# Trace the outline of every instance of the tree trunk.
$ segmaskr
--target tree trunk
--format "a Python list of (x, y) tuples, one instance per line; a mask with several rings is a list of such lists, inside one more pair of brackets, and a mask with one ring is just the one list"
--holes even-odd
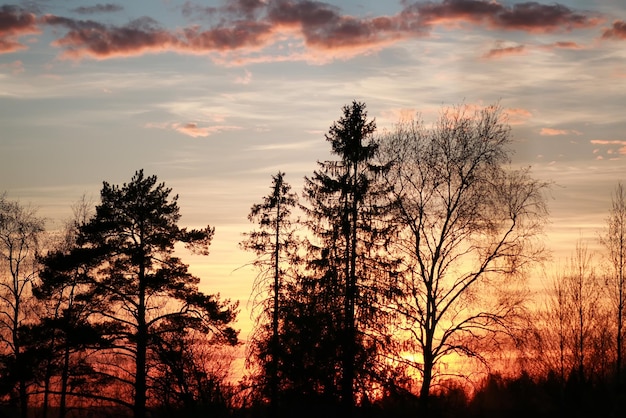
[(618, 393), (621, 389), (622, 362), (623, 330), (624, 294), (624, 273), (623, 269), (624, 263), (624, 249), (623, 234), (620, 233), (619, 261), (618, 274), (618, 287), (619, 285), (618, 294), (619, 297), (618, 302), (618, 312), (616, 346), (617, 351), (616, 368), (616, 380)]
[[(28, 412), (28, 402), (26, 386), (26, 382), (24, 377), (24, 373), (26, 370), (26, 366), (22, 357), (20, 337), (18, 333), (19, 322), (20, 302), (19, 296), (16, 291), (14, 295), (15, 300), (15, 304), (12, 321), (13, 321), (12, 337), (13, 341), (15, 362), (19, 378), (18, 384), (18, 388), (20, 411), (20, 418), (27, 418)], [(14, 289), (19, 289), (19, 283), (14, 279)], [(16, 272), (14, 277), (18, 277)]]
[(145, 279), (145, 263), (141, 262), (139, 272), (139, 301), (137, 311), (137, 330), (135, 384), (134, 418), (145, 418), (146, 414), (146, 367), (147, 335), (146, 314), (145, 297), (146, 288)]
[(428, 416), (429, 397), (430, 389), (432, 382), (434, 361), (432, 349), (433, 342), (432, 341), (432, 336), (430, 330), (427, 330), (427, 339), (423, 354), (423, 379), (420, 391), (420, 407), (424, 415)]
[(280, 198), (277, 199), (276, 218), (275, 228), (274, 263), (273, 303), (272, 322), (272, 331), (271, 352), (272, 360), (271, 364), (270, 401), (270, 416), (276, 416), (278, 407), (278, 371), (279, 341), (279, 332), (278, 328), (279, 314), (279, 301), (280, 271), (279, 266), (280, 244), (280, 225), (281, 213)]
[(356, 271), (357, 245), (357, 224), (358, 212), (357, 183), (358, 163), (354, 162), (352, 167), (351, 194), (351, 201), (346, 203), (350, 204), (348, 215), (348, 226), (345, 231), (346, 245), (346, 283), (345, 316), (345, 337), (343, 363), (343, 378), (342, 387), (343, 395), (342, 400), (345, 407), (347, 417), (352, 416), (354, 404), (354, 388), (355, 370), (354, 370), (356, 338), (355, 308), (356, 302)]

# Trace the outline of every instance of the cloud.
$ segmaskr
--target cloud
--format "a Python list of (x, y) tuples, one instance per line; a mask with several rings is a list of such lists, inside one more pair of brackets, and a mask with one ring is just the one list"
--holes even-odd
[(184, 30), (184, 41), (177, 44), (179, 49), (183, 51), (194, 52), (205, 52), (231, 50), (243, 48), (257, 48), (266, 44), (273, 33), (272, 27), (268, 23), (253, 21), (240, 21), (229, 27), (218, 27), (208, 30), (203, 31), (196, 27), (188, 28)]
[(83, 6), (73, 9), (74, 12), (80, 14), (108, 13), (121, 11), (124, 10), (123, 6), (116, 4), (109, 3), (105, 4), (97, 4), (93, 6)]
[(626, 21), (619, 20), (614, 22), (611, 29), (607, 29), (603, 32), (602, 37), (604, 39), (617, 39), (626, 40)]
[(342, 14), (339, 8), (322, 2), (303, 0), (305, 1), (275, 0), (269, 4), (267, 18), (272, 24), (297, 30), (301, 33), (307, 46), (324, 49), (343, 49), (368, 46), (372, 47), (412, 36), (427, 34), (419, 28), (409, 23), (411, 15), (404, 12), (394, 16), (382, 16), (371, 18), (359, 18)]
[(509, 7), (494, 1), (480, 0), (444, 0), (440, 3), (429, 2), (425, 3), (418, 2), (409, 7), (418, 12), (420, 20), (427, 24), (463, 22), (478, 24), (486, 24), (494, 29), (511, 30), (519, 30), (534, 33), (546, 33), (593, 27), (597, 25), (600, 21), (597, 17), (573, 10), (561, 4), (546, 5), (535, 2), (517, 3)]
[(287, 143), (276, 143), (252, 146), (247, 149), (249, 151), (271, 151), (294, 150), (303, 150), (312, 148), (316, 145), (319, 144), (319, 140), (315, 140), (311, 141), (302, 141)]
[[(558, 4), (550, 5), (528, 2), (507, 6), (492, 0), (444, 0), (440, 3), (426, 2), (407, 3), (399, 13), (388, 16), (358, 17), (345, 14), (339, 7), (315, 0), (231, 0), (218, 7), (200, 5), (187, 1), (180, 8), (184, 17), (195, 21), (207, 19), (213, 24), (208, 28), (196, 23), (176, 30), (164, 30), (152, 19), (144, 17), (121, 26), (107, 25), (89, 20), (80, 20), (48, 15), (41, 19), (43, 23), (64, 27), (69, 31), (53, 44), (65, 50), (62, 56), (78, 59), (85, 57), (101, 59), (167, 51), (194, 54), (242, 52), (239, 56), (227, 58), (245, 62), (262, 61), (267, 58), (250, 56), (249, 54), (287, 39), (297, 38), (288, 45), (289, 53), (281, 55), (278, 59), (290, 60), (303, 59), (323, 62), (338, 58), (349, 58), (358, 54), (371, 52), (401, 40), (428, 35), (433, 25), (460, 22), (466, 22), (494, 29), (519, 30), (535, 33), (566, 31), (594, 26), (600, 21), (594, 16)], [(95, 6), (74, 9), (83, 14), (118, 10), (116, 4), (100, 4)], [(493, 49), (485, 55), (488, 59), (524, 51), (522, 46)]]
[(197, 18), (208, 18), (213, 17), (219, 14), (224, 15), (230, 15), (234, 17), (242, 17), (248, 19), (252, 19), (257, 13), (259, 11), (266, 7), (266, 2), (262, 0), (230, 0), (223, 6), (219, 7), (198, 5), (190, 1), (186, 1), (181, 8), (183, 16), (194, 19)]
[(20, 73), (24, 72), (24, 67), (22, 61), (18, 60), (14, 61), (15, 62), (4, 64), (0, 64), (0, 69), (7, 69), (11, 71), (14, 75), (20, 74)]
[(548, 46), (550, 46), (555, 48), (570, 49), (582, 49), (581, 45), (575, 42), (567, 41), (559, 41), (561, 42), (556, 42)]
[(241, 84), (246, 85), (250, 83), (252, 79), (252, 74), (250, 71), (246, 70), (245, 71), (244, 75), (236, 77), (234, 81), (235, 84)]
[(487, 59), (491, 59), (500, 58), (504, 56), (517, 55), (524, 54), (526, 51), (526, 47), (523, 45), (517, 45), (517, 46), (493, 48), (485, 54), (484, 53), (483, 58)]
[(214, 15), (218, 12), (218, 7), (204, 6), (197, 5), (187, 0), (181, 7), (182, 15), (188, 18), (194, 18), (198, 17), (201, 18), (210, 17)]
[(200, 126), (197, 122), (180, 123), (177, 122), (173, 123), (149, 123), (143, 126), (146, 128), (153, 128), (174, 130), (185, 135), (195, 138), (202, 137), (208, 137), (208, 136), (226, 131), (241, 129), (240, 127), (226, 125)]
[(590, 142), (591, 144), (604, 145), (622, 145), (626, 146), (626, 141), (620, 140), (591, 140)]
[(521, 108), (507, 108), (503, 110), (507, 116), (511, 125), (519, 125), (525, 123), (527, 119), (531, 118), (532, 114), (529, 110)]
[(226, 6), (222, 7), (221, 10), (227, 13), (230, 13), (236, 16), (244, 17), (250, 19), (257, 14), (258, 11), (262, 9), (266, 6), (266, 1), (262, 0), (231, 0), (227, 2)]
[[(619, 147), (617, 153), (621, 155), (626, 155), (626, 140), (591, 140), (590, 143), (596, 145), (605, 145), (603, 146), (618, 145)], [(607, 149), (607, 154), (611, 155), (615, 153), (615, 149), (609, 149), (608, 151)]]
[(540, 132), (540, 135), (545, 136), (557, 136), (573, 134), (576, 135), (581, 135), (582, 133), (576, 130), (566, 130), (560, 129), (546, 128), (542, 128)]
[(40, 33), (37, 23), (37, 19), (35, 15), (16, 6), (4, 5), (0, 7), (0, 54), (14, 52), (27, 47), (16, 40), (21, 36)]
[(551, 51), (557, 49), (582, 49), (583, 47), (575, 42), (565, 41), (555, 42), (550, 44), (536, 45), (523, 45), (503, 46), (501, 41), (498, 41), (495, 48), (493, 48), (483, 55), (482, 58), (487, 59), (495, 59), (510, 56), (521, 55), (533, 50), (544, 50)]
[(173, 47), (179, 43), (178, 39), (165, 30), (159, 27), (156, 21), (147, 17), (136, 19), (123, 26), (109, 26), (90, 20), (79, 20), (51, 15), (45, 15), (41, 21), (49, 25), (66, 27), (70, 31), (52, 44), (66, 49), (62, 57), (79, 58), (86, 55), (99, 59), (103, 59), (111, 57), (135, 55), (145, 52), (160, 52)]

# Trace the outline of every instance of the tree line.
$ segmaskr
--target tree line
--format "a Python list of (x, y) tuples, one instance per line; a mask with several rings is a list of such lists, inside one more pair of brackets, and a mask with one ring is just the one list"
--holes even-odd
[[(603, 255), (591, 255), (582, 239), (541, 296), (528, 294), (528, 274), (548, 258), (541, 240), (548, 217), (545, 195), (550, 185), (533, 177), (530, 169), (511, 165), (512, 139), (506, 116), (497, 104), (476, 110), (463, 105), (444, 109), (431, 127), (417, 117), (400, 120), (393, 129), (379, 134), (363, 103), (355, 101), (345, 107), (326, 135), (333, 156), (305, 178), (302, 193), (294, 193), (282, 171), (272, 176), (268, 195), (252, 206), (248, 217), (254, 227), (243, 235), (240, 247), (251, 252), (257, 274), (252, 290), (255, 327), (246, 347), (247, 373), (237, 385), (227, 381), (228, 364), (239, 341), (234, 325), (238, 304), (198, 290), (199, 278), (191, 274), (176, 247), (207, 256), (215, 228), (189, 229), (177, 226), (180, 218), (177, 196), (154, 176), (140, 170), (124, 185), (103, 184), (97, 205), (81, 199), (62, 233), (46, 242), (44, 223), (32, 208), (0, 196), (0, 398), (7, 413), (24, 418), (34, 416), (64, 418), (89, 413), (140, 418), (178, 413), (189, 415), (316, 416), (441, 416), (462, 413), (478, 416), (510, 416), (515, 407), (536, 414), (599, 412), (594, 396), (601, 396), (608, 415), (620, 412), (623, 402), (624, 267), (626, 263), (626, 207), (623, 186), (618, 182), (601, 239)], [(479, 371), (486, 377), (477, 383), (470, 374)]]

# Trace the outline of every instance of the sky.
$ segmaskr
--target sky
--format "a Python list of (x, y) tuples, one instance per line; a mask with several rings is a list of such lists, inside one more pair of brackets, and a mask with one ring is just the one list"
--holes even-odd
[(626, 4), (623, 0), (564, 0), (558, 3), (478, 0), (409, 1), (349, 0), (342, 1), (254, 0), (92, 2), (71, 0), (13, 2), (0, 4), (0, 189), (11, 199), (36, 206), (52, 231), (71, 215), (71, 206), (84, 195), (97, 201), (103, 180), (116, 185), (129, 181), (137, 169), (156, 175), (180, 196), (181, 226), (217, 228), (210, 257), (185, 259), (202, 279), (202, 290), (241, 301), (240, 326), (244, 340), (249, 326), (246, 304), (255, 272), (243, 266), (253, 257), (237, 248), (243, 233), (254, 227), (246, 220), (251, 206), (269, 193), (271, 175), (282, 169), (295, 192), (300, 192), (304, 177), (316, 170), (316, 161), (329, 159), (329, 145), (323, 137), (332, 123), (341, 116), (341, 107), (355, 100), (364, 102), (380, 133), (392, 129), (401, 115), (419, 113), (427, 123), (435, 119), (443, 106), (501, 104), (512, 127), (515, 166), (531, 166), (535, 177), (553, 183), (548, 198), (550, 216), (544, 241), (556, 260), (569, 255), (581, 235), (593, 250), (608, 213), (612, 190), (626, 175)]

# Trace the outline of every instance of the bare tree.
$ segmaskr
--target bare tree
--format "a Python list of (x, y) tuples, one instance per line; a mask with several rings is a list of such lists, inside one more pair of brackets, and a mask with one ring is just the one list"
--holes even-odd
[(20, 329), (25, 324), (29, 316), (28, 304), (31, 298), (31, 286), (37, 275), (37, 261), (36, 257), (41, 237), (44, 231), (44, 221), (37, 216), (34, 208), (22, 205), (18, 202), (7, 200), (4, 195), (0, 195), (0, 343), (2, 347), (2, 356), (4, 372), (4, 378), (10, 380), (9, 385), (16, 383), (21, 416), (26, 418), (28, 409), (27, 377), (30, 373), (24, 358), (24, 346)]
[(590, 361), (585, 357), (590, 353), (595, 325), (595, 319), (598, 313), (597, 306), (599, 299), (599, 288), (592, 255), (583, 241), (579, 240), (565, 272), (561, 278), (564, 282), (570, 313), (572, 317), (571, 331), (572, 335), (572, 349), (574, 366), (581, 382), (586, 378), (586, 362)]
[(537, 344), (534, 351), (534, 366), (545, 374), (551, 373), (557, 376), (560, 384), (564, 386), (569, 379), (573, 379), (580, 384), (587, 382), (593, 377), (604, 377), (607, 373), (609, 365), (613, 361), (612, 350), (607, 346), (613, 335), (612, 327), (607, 327), (607, 311), (602, 296), (602, 287), (597, 274), (593, 255), (588, 249), (587, 245), (581, 238), (577, 242), (574, 250), (563, 266), (556, 266), (554, 275), (546, 292), (545, 306), (536, 314), (535, 329), (537, 338), (532, 342)]
[(404, 318), (404, 333), (410, 336), (403, 350), (420, 353), (414, 360), (404, 359), (422, 375), (420, 396), (425, 406), (440, 365), (451, 354), (479, 358), (485, 345), (495, 343), (498, 332), (505, 330), (509, 321), (516, 316), (523, 300), (521, 295), (510, 290), (524, 268), (542, 258), (542, 249), (538, 241), (547, 212), (543, 192), (547, 184), (532, 178), (528, 169), (515, 170), (509, 167), (510, 129), (499, 107), (491, 106), (473, 111), (466, 105), (444, 110), (432, 128), (427, 128), (421, 121), (413, 119), (400, 122), (383, 140), (380, 154), (384, 163), (390, 162), (394, 165), (387, 175), (397, 212), (396, 218), (402, 229), (395, 245), (404, 258), (404, 273), (401, 278), (405, 297), (397, 302), (397, 308)]
[(539, 319), (536, 325), (538, 340), (531, 342), (539, 347), (535, 355), (542, 361), (538, 361), (544, 366), (544, 372), (554, 371), (559, 377), (560, 383), (564, 383), (569, 372), (572, 368), (572, 349), (570, 341), (571, 312), (567, 289), (562, 273), (553, 277), (549, 286), (546, 290), (545, 306), (538, 313)]
[(608, 261), (609, 272), (606, 278), (606, 285), (611, 303), (614, 310), (614, 318), (616, 326), (615, 343), (616, 358), (615, 369), (617, 385), (621, 385), (621, 379), (623, 358), (624, 318), (626, 306), (626, 194), (622, 183), (618, 182), (612, 197), (612, 204), (607, 221), (606, 229), (601, 237), (601, 242), (606, 250)]

